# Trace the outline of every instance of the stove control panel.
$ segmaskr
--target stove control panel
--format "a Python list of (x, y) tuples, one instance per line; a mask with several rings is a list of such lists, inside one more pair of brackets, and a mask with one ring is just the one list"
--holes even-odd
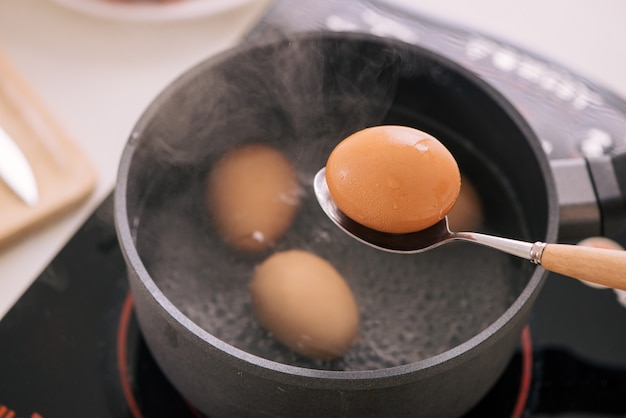
[(538, 135), (549, 158), (557, 159), (608, 155), (626, 148), (626, 103), (613, 94), (565, 68), (524, 50), (476, 32), (452, 27), (391, 5), (383, 1), (351, 0), (329, 0), (317, 2), (300, 2), (289, 0), (278, 0), (249, 36), (251, 38), (318, 30), (367, 33), (397, 39), (433, 50), (469, 68), (494, 86), (515, 105)]

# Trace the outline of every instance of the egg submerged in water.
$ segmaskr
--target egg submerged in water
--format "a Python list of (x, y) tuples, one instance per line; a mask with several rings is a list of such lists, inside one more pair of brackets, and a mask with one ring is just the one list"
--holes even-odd
[(212, 216), (214, 227), (227, 243), (236, 249), (248, 251), (260, 251), (274, 244), (290, 225), (299, 207), (300, 190), (295, 169), (281, 152), (269, 146), (260, 144), (247, 144), (228, 151), (215, 163), (208, 177), (207, 184), (207, 205)]
[(330, 194), (338, 208), (351, 219), (370, 228), (387, 233), (410, 233), (430, 227), (445, 217), (455, 204), (460, 191), (461, 180), (458, 165), (449, 150), (433, 136), (419, 130), (404, 126), (388, 125), (368, 128), (355, 133), (340, 142), (331, 153), (326, 164), (326, 180)]
[(471, 181), (467, 177), (461, 174), (461, 187), (458, 199), (448, 214), (449, 229), (456, 232), (465, 231), (463, 232), (473, 231), (477, 231), (482, 228), (484, 220), (483, 205), (479, 193)]
[(329, 360), (342, 356), (357, 339), (359, 324), (358, 308), (351, 290), (342, 276), (330, 263), (315, 254), (301, 250), (290, 250), (275, 253), (256, 267), (250, 287), (253, 309), (260, 324), (283, 344), (299, 354), (316, 359)]

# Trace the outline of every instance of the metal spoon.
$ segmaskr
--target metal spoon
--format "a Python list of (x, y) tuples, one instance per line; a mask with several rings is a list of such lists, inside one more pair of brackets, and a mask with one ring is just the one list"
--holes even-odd
[(449, 230), (447, 216), (431, 227), (416, 232), (399, 234), (386, 233), (369, 228), (349, 218), (337, 207), (330, 194), (326, 181), (325, 168), (321, 168), (314, 178), (314, 191), (319, 204), (328, 217), (347, 234), (367, 245), (384, 251), (411, 254), (420, 253), (454, 240), (468, 241), (502, 251), (538, 264), (550, 271), (574, 278), (614, 288), (626, 290), (626, 251), (611, 250), (563, 244), (549, 244), (542, 242), (532, 243), (473, 232), (453, 232)]

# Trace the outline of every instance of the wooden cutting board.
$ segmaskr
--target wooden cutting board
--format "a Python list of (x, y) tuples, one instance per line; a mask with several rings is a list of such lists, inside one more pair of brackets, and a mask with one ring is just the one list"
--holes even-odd
[(86, 199), (94, 189), (96, 181), (95, 171), (86, 157), (62, 128), (53, 116), (11, 64), (0, 50), (0, 124), (21, 149), (28, 160), (35, 175), (39, 191), (39, 202), (35, 205), (29, 206), (13, 193), (5, 183), (0, 180), (0, 250), (9, 243), (16, 240), (75, 207)]

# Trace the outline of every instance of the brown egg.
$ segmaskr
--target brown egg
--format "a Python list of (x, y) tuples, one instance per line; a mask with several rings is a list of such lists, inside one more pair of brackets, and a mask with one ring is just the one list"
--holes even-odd
[(482, 202), (478, 193), (474, 186), (465, 175), (461, 175), (461, 187), (458, 199), (448, 214), (449, 227), (451, 231), (460, 232), (465, 232), (478, 231), (482, 225), (483, 221), (483, 213)]
[(332, 152), (328, 159), (326, 167), (326, 179), (331, 196), (340, 210), (355, 221), (370, 228), (389, 233), (407, 233), (424, 229), (438, 222), (450, 211), (460, 192), (460, 172), (455, 159), (443, 144), (427, 133), (406, 126), (377, 126), (360, 131), (343, 140)]
[(255, 269), (251, 287), (252, 304), (259, 323), (284, 345), (301, 354), (312, 358), (329, 359), (339, 357), (356, 341), (359, 321), (358, 310), (354, 296), (344, 279), (330, 263), (316, 255), (309, 252), (298, 250), (290, 250), (273, 254)]
[(216, 229), (230, 245), (239, 249), (251, 251), (261, 250), (275, 243), (292, 222), (298, 208), (300, 191), (295, 170), (283, 154), (279, 151), (266, 145), (252, 144), (235, 148), (224, 155), (214, 166), (208, 178), (208, 204)]

